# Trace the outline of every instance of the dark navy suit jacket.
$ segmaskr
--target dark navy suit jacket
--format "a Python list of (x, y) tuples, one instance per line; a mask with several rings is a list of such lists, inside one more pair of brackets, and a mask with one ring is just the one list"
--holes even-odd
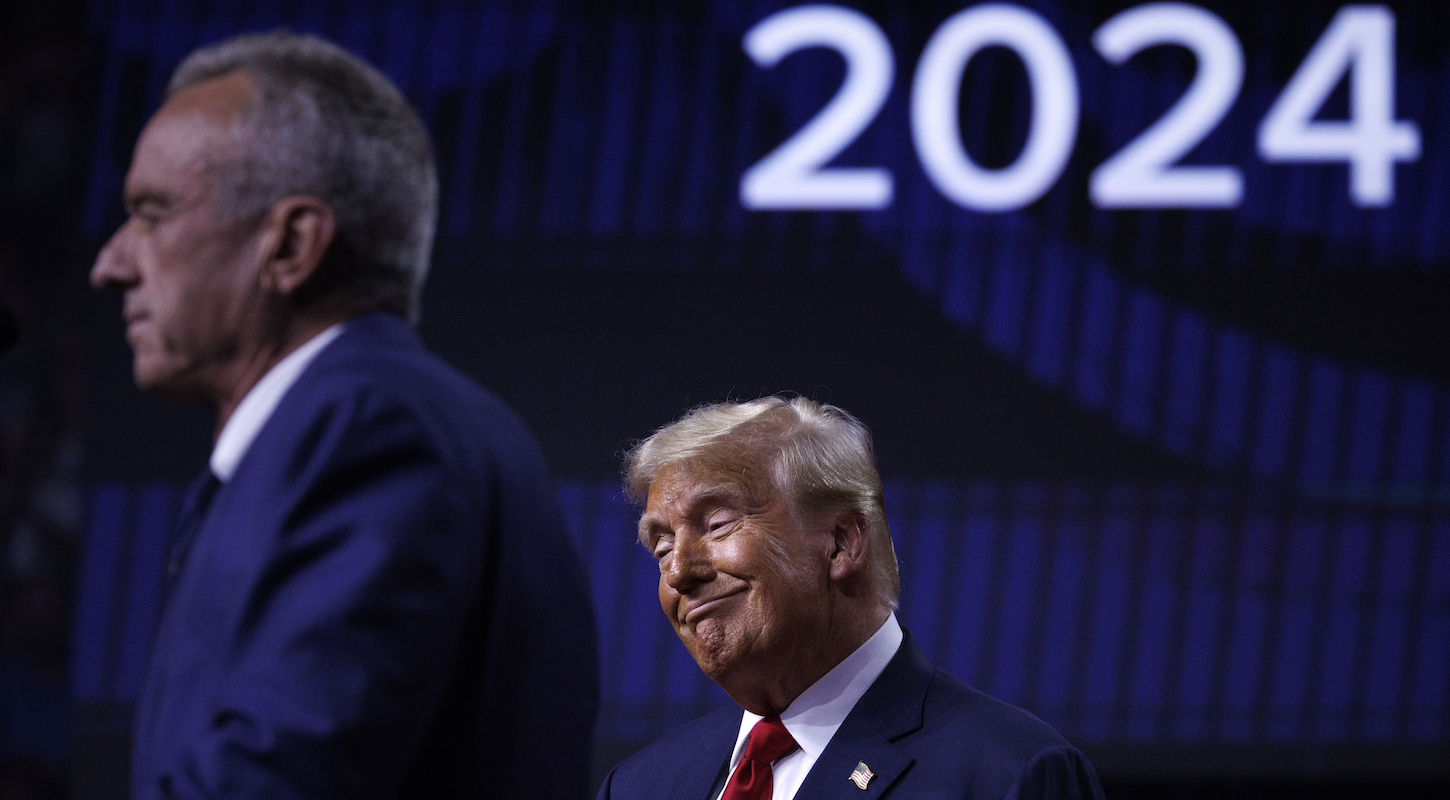
[(475, 797), (583, 797), (598, 688), (595, 624), (581, 564), (565, 528), (543, 459), (527, 429), (501, 402), (425, 351), (410, 326), (393, 316), (360, 316), (305, 369), (247, 451), (233, 478), (218, 491), (170, 586), (137, 716), (132, 777), (134, 797), (316, 798)]
[[(908, 633), (897, 653), (847, 717), (802, 783), (795, 799), (838, 798), (845, 800), (928, 798), (943, 800), (988, 800), (1042, 798), (1062, 800), (1103, 800), (1095, 772), (1084, 756), (1042, 721), (1022, 710), (984, 695), (928, 663)], [(616, 767), (604, 781), (598, 800), (712, 800), (724, 785), (741, 721), (741, 709), (727, 707), (694, 721), (658, 739)], [(860, 762), (875, 774), (864, 791), (848, 779)]]

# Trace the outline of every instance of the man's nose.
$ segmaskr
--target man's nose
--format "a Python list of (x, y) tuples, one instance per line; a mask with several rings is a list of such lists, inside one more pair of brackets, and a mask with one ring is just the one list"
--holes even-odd
[(701, 584), (713, 579), (715, 574), (708, 547), (702, 538), (687, 533), (677, 536), (665, 577), (668, 584), (673, 590), (681, 594), (686, 594)]
[(137, 272), (127, 244), (126, 233), (130, 223), (128, 222), (119, 229), (99, 252), (89, 276), (90, 284), (97, 289), (125, 288), (137, 282)]

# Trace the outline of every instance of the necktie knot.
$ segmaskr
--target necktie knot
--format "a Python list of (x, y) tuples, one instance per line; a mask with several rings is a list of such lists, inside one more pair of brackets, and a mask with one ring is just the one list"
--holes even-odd
[(797, 749), (797, 744), (778, 716), (772, 716), (760, 720), (751, 730), (748, 736), (744, 752), (742, 757), (767, 764), (771, 764)]
[(721, 800), (768, 800), (772, 796), (773, 786), (772, 763), (797, 749), (798, 745), (778, 716), (771, 716), (756, 722), (748, 735), (741, 761), (722, 794)]

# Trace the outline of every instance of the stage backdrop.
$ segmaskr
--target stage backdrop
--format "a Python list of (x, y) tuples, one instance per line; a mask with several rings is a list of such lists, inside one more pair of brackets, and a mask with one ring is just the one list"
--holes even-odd
[[(842, 405), (874, 430), (903, 580), (900, 616), (936, 663), (983, 690), (1032, 710), (1087, 750), (1105, 777), (1448, 778), (1450, 757), (1450, 337), (1444, 334), (1450, 249), (1450, 17), (1443, 2), (980, 3), (634, 3), (93, 0), (88, 23), (98, 69), (84, 229), (97, 247), (121, 219), (120, 187), (133, 141), (178, 60), (194, 47), (239, 32), (286, 27), (328, 36), (384, 69), (416, 103), (436, 140), (444, 199), (421, 330), (432, 348), (505, 398), (535, 429), (558, 476), (562, 501), (589, 566), (603, 644), (600, 766), (726, 698), (697, 671), (657, 609), (655, 564), (633, 541), (634, 515), (617, 486), (620, 450), (694, 404), (787, 391)], [(115, 298), (88, 299), (88, 528), (72, 644), (79, 794), (100, 790), (117, 771), (154, 621), (165, 536), (183, 483), (205, 463), (210, 420), (141, 396), (133, 387)]]

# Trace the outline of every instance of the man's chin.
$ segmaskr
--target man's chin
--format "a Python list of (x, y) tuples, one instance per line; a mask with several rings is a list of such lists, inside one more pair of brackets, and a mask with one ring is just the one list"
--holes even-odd
[(733, 642), (717, 618), (704, 620), (688, 629), (679, 630), (680, 637), (693, 658), (707, 676), (719, 683), (721, 676), (729, 673), (732, 667), (739, 659), (739, 648), (737, 643)]
[(205, 397), (193, 380), (188, 382), (180, 371), (166, 365), (138, 356), (133, 363), (133, 379), (138, 388), (147, 393), (167, 401), (186, 403), (201, 402)]

